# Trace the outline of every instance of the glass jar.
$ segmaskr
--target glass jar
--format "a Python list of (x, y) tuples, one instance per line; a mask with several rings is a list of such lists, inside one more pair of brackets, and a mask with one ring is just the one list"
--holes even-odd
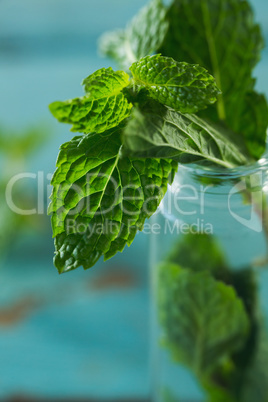
[(152, 350), (153, 402), (197, 402), (201, 401), (220, 402), (268, 402), (268, 335), (266, 326), (268, 313), (268, 272), (267, 268), (268, 220), (267, 194), (268, 190), (268, 158), (263, 158), (253, 166), (229, 170), (211, 170), (195, 165), (179, 166), (175, 179), (163, 200), (157, 214), (152, 219), (150, 228), (151, 236), (152, 317)]

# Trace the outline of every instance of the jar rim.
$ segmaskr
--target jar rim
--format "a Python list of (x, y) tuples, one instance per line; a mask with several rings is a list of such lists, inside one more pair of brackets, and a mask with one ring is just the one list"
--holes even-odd
[(179, 168), (178, 173), (182, 169), (184, 169), (196, 176), (202, 177), (213, 178), (223, 180), (228, 180), (251, 175), (268, 169), (268, 141), (266, 144), (266, 151), (259, 160), (253, 163), (247, 165), (243, 165), (233, 168), (224, 168), (220, 166), (212, 167), (207, 166), (193, 163), (189, 164), (179, 164)]

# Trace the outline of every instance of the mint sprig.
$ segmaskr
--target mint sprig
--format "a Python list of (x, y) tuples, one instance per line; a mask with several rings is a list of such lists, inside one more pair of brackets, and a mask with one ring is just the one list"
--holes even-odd
[[(102, 255), (106, 260), (132, 243), (137, 230), (142, 230), (145, 220), (155, 212), (166, 191), (169, 179), (173, 177), (177, 166), (176, 162), (186, 155), (191, 162), (192, 158), (207, 159), (224, 166), (231, 167), (244, 161), (242, 155), (227, 138), (222, 137), (214, 130), (205, 128), (206, 124), (193, 115), (184, 115), (185, 111), (196, 111), (215, 101), (218, 90), (213, 77), (202, 68), (184, 63), (178, 63), (173, 59), (157, 55), (143, 58), (130, 66), (131, 76), (122, 71), (114, 72), (111, 68), (98, 70), (83, 81), (87, 93), (84, 97), (62, 102), (55, 102), (50, 105), (50, 110), (59, 121), (73, 124), (71, 131), (83, 132), (85, 136), (75, 138), (62, 146), (57, 163), (57, 169), (52, 180), (53, 190), (49, 212), (52, 217), (52, 225), (56, 249), (55, 264), (59, 272), (65, 272), (76, 268), (81, 265), (86, 269), (94, 265)], [(157, 140), (156, 132), (158, 128), (155, 123), (167, 128), (168, 113), (172, 116), (173, 124), (168, 133), (161, 133), (162, 142)], [(147, 154), (139, 155), (144, 148), (137, 140), (142, 134), (145, 145), (147, 140), (155, 145)], [(142, 106), (149, 111), (149, 115), (144, 115), (143, 127), (135, 126), (139, 121), (137, 114)], [(159, 108), (157, 118), (152, 122), (152, 114), (155, 108)], [(172, 99), (176, 110), (168, 109), (165, 105), (172, 105)]]
[[(83, 80), (86, 94), (82, 97), (50, 104), (50, 111), (61, 122), (72, 124), (71, 131), (85, 134), (85, 138), (77, 137), (62, 147), (53, 179), (52, 203), (49, 210), (52, 215), (53, 232), (56, 237), (56, 265), (60, 273), (82, 265), (88, 269), (102, 256), (109, 258), (132, 241), (137, 230), (141, 230), (144, 222), (156, 209), (165, 192), (168, 178), (174, 176), (175, 163), (204, 163), (228, 168), (248, 164), (260, 157), (264, 149), (268, 119), (266, 99), (255, 92), (252, 70), (258, 58), (262, 42), (258, 26), (252, 20), (251, 11), (246, 1), (238, 2), (228, 0), (228, 7), (222, 7), (221, 0), (216, 8), (209, 0), (190, 3), (185, 0), (181, 2), (174, 0), (168, 9), (159, 0), (152, 0), (125, 30), (111, 36), (111, 40), (103, 39), (102, 44), (106, 44), (106, 52), (121, 63), (127, 72), (102, 68)], [(103, 226), (107, 219), (114, 222), (119, 231), (104, 233), (104, 228), (97, 234), (92, 232), (95, 222)], [(83, 235), (76, 229), (69, 233), (65, 222), (73, 216), (76, 228), (79, 223), (91, 231), (90, 237)], [(117, 182), (114, 192), (119, 191), (119, 200), (107, 214), (102, 213), (107, 203), (112, 208), (111, 201), (113, 197), (112, 182)], [(137, 221), (132, 223), (129, 215), (122, 212), (126, 204), (135, 205)], [(152, 197), (152, 209), (144, 213), (143, 208)], [(88, 209), (79, 209), (82, 203), (91, 201)], [(141, 193), (141, 202), (135, 199), (137, 188)], [(165, 55), (150, 55), (161, 48)], [(195, 34), (190, 36), (187, 27), (194, 27)], [(209, 32), (215, 34), (213, 41), (209, 39)], [(122, 190), (125, 186), (129, 186), (129, 193)], [(240, 68), (235, 69), (235, 59)], [(235, 15), (229, 15), (228, 8)], [(116, 209), (121, 205), (121, 213)], [(152, 191), (146, 191), (151, 186)]]
[(125, 30), (118, 30), (114, 32), (106, 32), (100, 39), (100, 43), (99, 44), (101, 53), (114, 59), (118, 63), (119, 67), (128, 70), (130, 65), (141, 58), (154, 53), (162, 44), (167, 33), (169, 25), (167, 19), (167, 9), (163, 4), (161, 0), (151, 0), (148, 5), (143, 8), (139, 12), (128, 25)]

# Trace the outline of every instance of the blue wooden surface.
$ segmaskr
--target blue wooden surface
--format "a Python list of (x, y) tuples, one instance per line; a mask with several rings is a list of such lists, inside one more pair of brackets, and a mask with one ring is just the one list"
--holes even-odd
[[(145, 275), (146, 263), (139, 264), (139, 257), (147, 251), (147, 240), (144, 236), (138, 239), (131, 249), (104, 265), (100, 263), (92, 270), (85, 272), (81, 270), (59, 276), (51, 265), (52, 249), (42, 247), (44, 238), (29, 238), (14, 248), (0, 271), (1, 284), (0, 307), (0, 399), (15, 394), (42, 396), (48, 398), (63, 397), (67, 398), (90, 397), (116, 398), (131, 396), (139, 398), (146, 396), (149, 392), (148, 355), (148, 294)], [(31, 255), (31, 247), (35, 248), (34, 259)]]
[[(147, 397), (149, 392), (148, 349), (149, 323), (148, 286), (147, 281), (148, 235), (139, 235), (131, 248), (104, 265), (101, 261), (94, 269), (83, 273), (81, 269), (60, 277), (52, 265), (53, 247), (47, 222), (42, 235), (27, 234), (12, 249), (0, 269), (0, 398), (4, 399), (13, 394), (35, 395), (50, 398), (101, 397), (117, 399), (121, 397)], [(115, 0), (56, 0), (2, 0), (0, 7), (0, 37), (2, 45), (0, 53), (0, 122), (6, 126), (20, 129), (42, 121), (53, 137), (29, 163), (29, 170), (33, 172), (39, 170), (50, 174), (53, 170), (59, 145), (72, 137), (67, 126), (57, 125), (48, 112), (47, 106), (52, 100), (69, 98), (83, 94), (78, 82), (93, 71), (111, 63), (100, 58), (96, 51), (96, 38), (105, 30), (124, 26), (126, 21), (147, 1)], [(268, 53), (266, 48), (263, 54), (263, 59), (256, 71), (259, 89), (268, 93), (267, 71)], [(268, 1), (254, 1), (257, 15), (268, 37)]]

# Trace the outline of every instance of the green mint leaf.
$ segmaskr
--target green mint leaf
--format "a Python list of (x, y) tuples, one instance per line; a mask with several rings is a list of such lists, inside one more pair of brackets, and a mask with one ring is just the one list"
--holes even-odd
[(231, 142), (229, 138), (196, 116), (188, 114), (182, 114), (155, 102), (150, 102), (139, 109), (135, 108), (132, 114), (132, 118), (128, 123), (124, 131), (123, 141), (124, 143), (124, 153), (141, 157), (156, 157), (171, 158), (183, 163), (188, 163), (207, 160), (213, 163), (226, 167), (232, 167), (245, 164), (250, 160), (245, 157), (246, 152), (242, 152), (238, 147)]
[(236, 118), (236, 114), (234, 112), (233, 119), (233, 124), (234, 130), (243, 134), (246, 140), (247, 146), (251, 154), (255, 159), (259, 159), (264, 152), (266, 147), (266, 141), (268, 122), (268, 108), (267, 101), (264, 95), (253, 91), (245, 94), (244, 101), (240, 112), (239, 119)]
[(120, 127), (101, 134), (93, 134), (83, 137), (77, 137), (62, 146), (57, 163), (57, 169), (52, 180), (53, 187), (52, 200), (48, 211), (52, 216), (52, 224), (56, 250), (55, 264), (60, 273), (74, 269), (81, 265), (86, 269), (94, 265), (103, 254), (105, 260), (111, 257), (119, 251), (122, 251), (126, 244), (130, 245), (138, 229), (142, 231), (145, 219), (150, 217), (156, 210), (167, 188), (168, 181), (177, 165), (169, 160), (121, 158), (120, 153), (121, 144), (120, 135)]
[[(196, 63), (207, 69), (215, 78), (218, 86), (222, 92), (216, 105), (202, 112), (202, 116), (216, 122), (224, 122), (231, 130), (235, 131), (242, 141), (243, 136), (251, 155), (257, 159), (260, 157), (265, 145), (267, 124), (259, 126), (257, 119), (251, 120), (250, 127), (245, 131), (244, 119), (245, 115), (245, 104), (247, 104), (248, 93), (252, 93), (255, 82), (252, 76), (253, 70), (260, 58), (260, 54), (264, 44), (259, 25), (255, 23), (252, 11), (248, 1), (227, 0), (224, 2), (220, 0), (174, 0), (171, 5), (167, 14), (169, 22), (169, 29), (162, 47), (157, 50), (163, 54), (190, 63)], [(268, 107), (262, 107), (258, 113), (266, 123), (267, 120)], [(252, 140), (255, 136), (258, 131), (257, 141), (257, 151), (252, 145)]]
[(220, 93), (216, 85), (215, 80), (205, 69), (197, 65), (193, 65), (182, 62), (178, 62), (171, 58), (159, 55), (149, 56), (143, 58), (137, 62), (133, 63), (129, 70), (133, 73), (134, 82), (140, 87), (144, 87), (149, 91), (149, 96), (163, 104), (171, 107), (183, 113), (195, 113), (213, 103), (217, 100), (217, 95)]
[[(243, 304), (249, 320), (249, 330), (247, 339), (242, 348), (237, 352), (231, 355), (229, 361), (229, 366), (233, 368), (227, 373), (224, 365), (220, 368), (210, 374), (209, 378), (204, 379), (199, 379), (209, 395), (208, 400), (212, 402), (237, 400), (234, 396), (241, 393), (245, 383), (249, 383), (247, 378), (252, 370), (252, 365), (259, 347), (259, 324), (256, 320), (257, 307), (258, 303), (256, 299), (257, 293), (257, 285), (254, 271), (250, 268), (235, 270), (231, 269), (228, 265), (222, 250), (219, 247), (217, 240), (212, 236), (199, 233), (197, 234), (189, 234), (185, 236), (177, 242), (168, 257), (167, 262), (185, 267), (195, 273), (207, 271), (215, 279), (224, 283), (232, 287)], [(256, 384), (254, 390), (256, 393)]]
[[(168, 261), (170, 262), (192, 270), (196, 272), (207, 270), (215, 279), (230, 282), (231, 273), (227, 264), (224, 254), (215, 238), (213, 236), (202, 233), (196, 233), (194, 234), (187, 234), (175, 244), (168, 257)], [(199, 264), (201, 260), (203, 264)], [(209, 250), (209, 253), (206, 251)]]
[(129, 77), (124, 71), (118, 71), (114, 72), (111, 68), (107, 69), (103, 68), (86, 78), (83, 83), (88, 94), (82, 97), (69, 100), (63, 102), (57, 101), (52, 103), (49, 107), (52, 114), (56, 118), (61, 122), (73, 125), (70, 131), (86, 133), (95, 132), (101, 133), (116, 126), (130, 115), (132, 105), (127, 99), (121, 91), (129, 85)]
[(100, 49), (103, 54), (112, 58), (118, 62), (119, 66), (127, 70), (132, 63), (147, 55), (151, 54), (162, 44), (168, 28), (168, 23), (166, 20), (166, 9), (160, 0), (152, 0), (148, 5), (143, 8), (131, 22), (125, 30), (120, 30), (113, 32), (109, 32), (103, 35), (100, 40)]
[[(195, 272), (208, 271), (214, 278), (232, 286), (241, 300), (242, 300), (249, 317), (254, 317), (256, 312), (257, 300), (257, 285), (254, 270), (248, 267), (237, 270), (230, 269), (223, 251), (218, 243), (217, 239), (213, 236), (202, 233), (192, 233), (184, 236), (176, 242), (169, 255), (168, 256), (167, 261), (190, 269)], [(246, 358), (250, 358), (250, 352), (248, 347), (245, 351)], [(245, 362), (243, 359), (243, 366), (245, 366)], [(206, 253), (208, 249), (210, 253)], [(200, 260), (203, 263), (200, 265)]]
[(126, 72), (122, 71), (115, 71), (110, 67), (108, 68), (103, 68), (98, 70), (84, 79), (82, 84), (85, 86), (85, 90), (91, 98), (97, 99), (109, 96), (116, 95), (122, 91), (122, 90), (129, 85), (129, 76)]
[[(114, 167), (114, 163), (118, 158), (120, 146), (120, 129), (116, 128), (101, 134), (93, 134), (83, 137), (75, 137), (70, 141), (63, 144), (61, 146), (56, 165), (57, 168), (54, 174), (51, 182), (53, 189), (51, 197), (52, 201), (49, 206), (48, 212), (52, 217), (52, 221), (53, 237), (65, 231), (65, 220), (71, 210), (75, 208), (87, 195), (94, 194), (95, 200), (91, 199), (91, 203), (85, 206), (90, 209), (87, 212), (90, 217), (94, 215), (102, 198), (102, 191), (108, 183), (111, 171)], [(94, 186), (94, 182), (97, 176), (101, 181), (97, 183), (100, 187)], [(80, 212), (73, 211), (73, 219), (76, 219)]]
[(252, 89), (254, 82), (252, 78), (252, 70), (259, 60), (261, 51), (264, 45), (259, 26), (254, 21), (252, 11), (247, 1), (226, 0), (223, 6), (222, 1), (206, 0), (174, 0), (168, 11), (168, 18), (170, 26), (162, 48), (163, 54), (191, 63), (198, 63), (207, 69), (215, 78), (223, 94), (222, 104), (218, 107), (223, 109), (220, 114), (225, 114), (226, 107), (230, 109), (232, 116), (235, 107), (237, 111), (238, 104), (241, 99), (241, 95)]
[(207, 272), (194, 273), (177, 265), (163, 262), (159, 268), (159, 317), (164, 333), (164, 343), (170, 350), (174, 359), (179, 361), (186, 365), (195, 372), (200, 379), (217, 367), (223, 359), (242, 347), (247, 339), (249, 323), (242, 301), (238, 298), (233, 288), (215, 280)]

